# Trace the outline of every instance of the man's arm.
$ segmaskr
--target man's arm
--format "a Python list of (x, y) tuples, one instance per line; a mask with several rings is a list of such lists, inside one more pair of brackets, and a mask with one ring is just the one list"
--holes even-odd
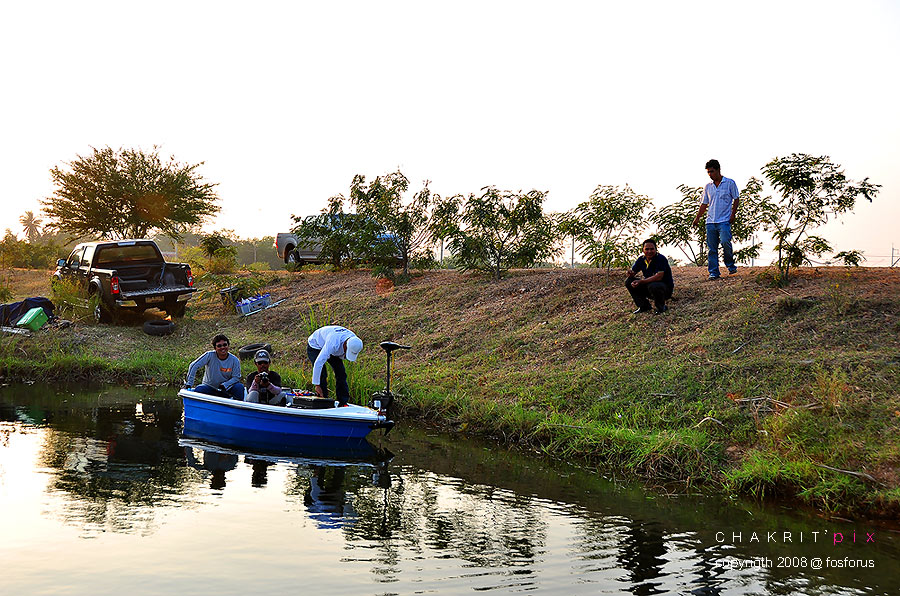
[(701, 204), (695, 217), (693, 221), (692, 226), (696, 226), (699, 224), (701, 217), (707, 212), (708, 206), (706, 203)]
[(188, 370), (185, 381), (186, 386), (187, 385), (193, 388), (196, 374), (201, 367), (206, 365), (210, 353), (206, 352), (190, 364)]
[(735, 182), (733, 185), (734, 198), (732, 206), (731, 215), (729, 221), (730, 223), (734, 223), (738, 209), (739, 203), (739, 191)]
[(664, 276), (664, 271), (659, 271), (653, 275), (648, 278), (640, 279), (636, 279), (631, 283), (632, 287), (635, 287), (639, 285), (646, 284), (662, 280)]

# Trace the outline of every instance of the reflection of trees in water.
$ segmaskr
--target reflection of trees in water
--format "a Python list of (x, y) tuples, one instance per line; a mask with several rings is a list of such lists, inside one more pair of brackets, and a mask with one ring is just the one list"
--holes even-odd
[(88, 531), (140, 532), (145, 533), (153, 530), (153, 507), (171, 503), (172, 495), (189, 489), (192, 474), (181, 462), (183, 456), (177, 445), (174, 417), (163, 407), (157, 415), (146, 413), (138, 418), (133, 405), (118, 407), (58, 409), (46, 412), (46, 419), (50, 422), (39, 461), (44, 466), (57, 471), (50, 488), (66, 493), (71, 499), (57, 514), (67, 523), (83, 524)]

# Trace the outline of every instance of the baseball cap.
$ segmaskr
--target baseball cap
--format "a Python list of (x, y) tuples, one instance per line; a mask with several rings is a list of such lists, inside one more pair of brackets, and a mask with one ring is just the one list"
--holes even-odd
[(270, 362), (270, 356), (266, 350), (260, 350), (255, 353), (254, 362)]
[(346, 359), (350, 361), (355, 361), (363, 347), (363, 343), (361, 339), (356, 336), (352, 336), (347, 340), (346, 349)]

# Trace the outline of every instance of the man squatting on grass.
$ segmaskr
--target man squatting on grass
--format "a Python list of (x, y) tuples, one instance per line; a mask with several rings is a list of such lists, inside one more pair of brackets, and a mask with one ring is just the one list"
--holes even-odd
[(193, 389), (196, 392), (210, 395), (225, 396), (238, 400), (243, 400), (245, 389), (241, 381), (240, 359), (229, 353), (230, 340), (224, 335), (220, 334), (213, 338), (212, 343), (214, 350), (206, 352), (190, 364), (186, 378), (186, 387), (190, 388), (194, 382), (196, 374), (201, 367), (205, 367), (202, 383)]
[(736, 273), (737, 268), (734, 262), (732, 246), (732, 225), (735, 219), (739, 203), (739, 191), (734, 180), (721, 176), (719, 161), (712, 159), (706, 163), (706, 170), (712, 182), (707, 184), (703, 192), (701, 204), (693, 222), (693, 227), (698, 224), (703, 214), (708, 211), (706, 222), (706, 240), (708, 248), (708, 271), (710, 280), (719, 279), (720, 275), (718, 257), (718, 247), (721, 242), (724, 262), (730, 274)]
[(309, 359), (313, 364), (312, 382), (318, 396), (328, 398), (327, 371), (326, 362), (331, 365), (335, 375), (336, 396), (340, 406), (346, 405), (349, 400), (349, 388), (347, 380), (347, 374), (343, 364), (344, 359), (354, 362), (363, 348), (363, 342), (355, 333), (344, 327), (335, 325), (330, 325), (319, 328), (308, 337), (307, 354)]
[[(657, 246), (654, 240), (648, 239), (643, 242), (643, 254), (627, 272), (628, 276), (625, 284), (635, 304), (638, 308), (633, 314), (651, 311), (651, 306), (648, 298), (653, 297), (656, 308), (656, 314), (660, 314), (669, 309), (664, 303), (673, 295), (674, 282), (670, 265), (665, 257), (657, 252)], [(638, 273), (642, 273), (642, 280), (637, 277)]]

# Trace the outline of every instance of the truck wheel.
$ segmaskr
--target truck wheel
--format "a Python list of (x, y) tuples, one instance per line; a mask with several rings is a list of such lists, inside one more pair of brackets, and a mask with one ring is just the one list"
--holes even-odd
[(173, 333), (174, 329), (174, 324), (172, 321), (160, 320), (150, 320), (143, 323), (143, 331), (147, 334), (153, 336), (164, 336)]
[(173, 318), (180, 318), (185, 315), (186, 307), (186, 302), (178, 302), (171, 306), (167, 305), (165, 309), (167, 314)]
[(101, 301), (95, 305), (93, 312), (93, 316), (95, 323), (111, 323), (115, 322), (116, 318), (112, 311)]
[(299, 253), (296, 249), (291, 249), (287, 254), (286, 263), (296, 264), (301, 262), (300, 258)]

